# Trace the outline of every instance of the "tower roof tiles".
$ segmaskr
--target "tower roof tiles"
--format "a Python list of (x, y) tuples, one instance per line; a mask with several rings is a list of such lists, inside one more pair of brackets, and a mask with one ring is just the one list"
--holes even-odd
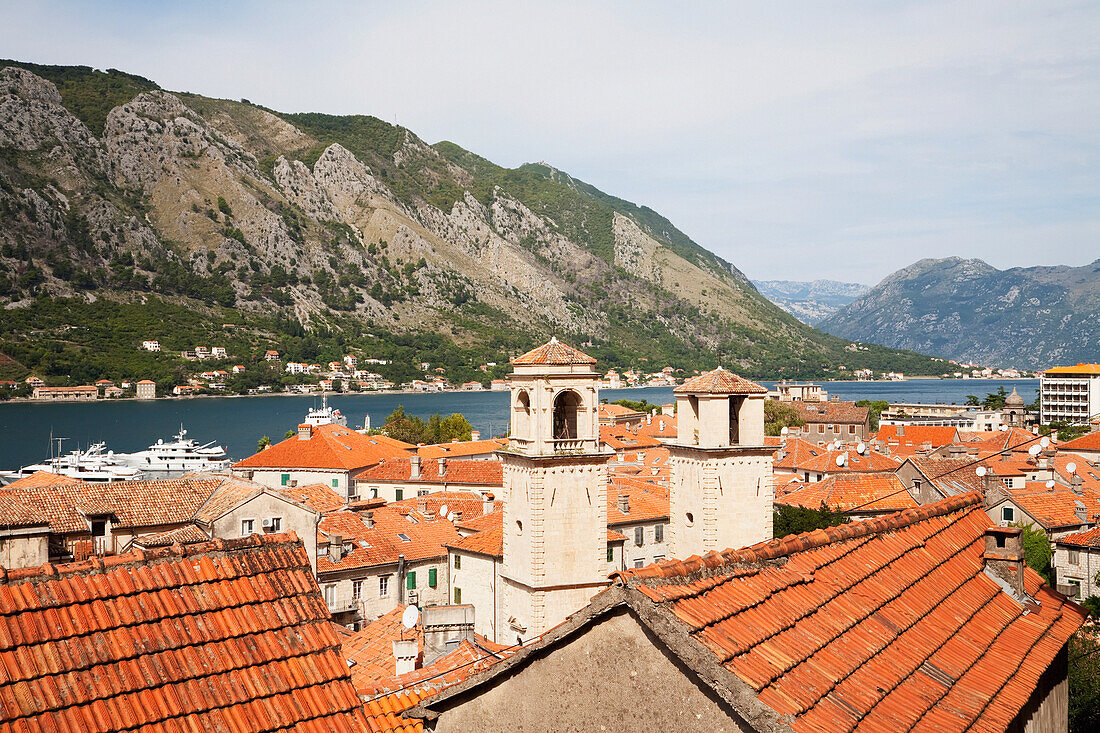
[(575, 348), (558, 341), (555, 336), (550, 341), (512, 360), (512, 364), (517, 366), (528, 365), (561, 365), (584, 364), (596, 364), (596, 359), (582, 352)]
[(713, 394), (766, 394), (767, 390), (762, 386), (720, 367), (687, 380), (673, 391), (677, 394), (692, 394), (696, 393)]

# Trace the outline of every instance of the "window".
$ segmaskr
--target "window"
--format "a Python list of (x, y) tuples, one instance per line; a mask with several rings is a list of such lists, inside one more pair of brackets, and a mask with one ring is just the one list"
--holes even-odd
[(1002, 507), (1001, 518), (1003, 522), (1010, 522), (1014, 521), (1014, 507), (1006, 506)]
[(824, 430), (824, 424), (818, 424), (818, 433), (822, 435), (825, 431)]
[(644, 567), (644, 559), (636, 559), (633, 564), (634, 568), (640, 568)]
[(644, 541), (644, 527), (636, 527), (634, 530), (634, 542), (636, 546), (641, 546)]
[(416, 585), (416, 571), (408, 571), (406, 578), (406, 590), (415, 590), (417, 586)]
[(290, 473), (282, 473), (281, 476), (281, 486), (287, 486), (289, 482), (290, 477)]
[(271, 517), (271, 532), (277, 532), (281, 531), (281, 517)]
[(325, 586), (324, 594), (326, 602), (329, 607), (333, 606), (335, 602), (335, 584), (330, 584)]
[(410, 537), (407, 534), (403, 533), (398, 533), (398, 535), (397, 535), (402, 542), (407, 542), (411, 541)]
[(255, 519), (243, 519), (241, 522), (241, 536), (247, 536), (254, 533), (254, 527)]
[(852, 424), (848, 426), (848, 431), (850, 435), (854, 435), (856, 431), (856, 425)]
[(395, 501), (401, 501), (403, 498), (403, 489), (399, 488), (395, 488)]
[(461, 556), (459, 555), (455, 555), (454, 558), (454, 569), (461, 569)]
[(331, 484), (333, 488), (337, 488), (339, 484), (339, 480), (337, 478), (333, 478), (335, 479), (332, 479)]
[(1068, 560), (1069, 564), (1075, 565), (1079, 564), (1079, 550), (1068, 550)]
[(837, 433), (841, 432), (840, 431), (840, 426), (837, 424), (833, 424), (832, 427), (832, 432)]
[(426, 496), (430, 493), (428, 489), (418, 489), (417, 492), (417, 497)]
[(607, 550), (607, 562), (610, 563), (614, 562), (614, 548), (608, 545)]
[(686, 526), (692, 527), (694, 523), (694, 518), (692, 512), (686, 512)]
[(433, 588), (437, 587), (437, 568), (429, 568), (428, 575), (428, 583), (429, 587)]
[(390, 576), (379, 576), (379, 597), (384, 598), (390, 596), (389, 586)]
[(94, 537), (104, 537), (106, 533), (106, 522), (102, 520), (91, 521), (91, 535)]
[(461, 596), (461, 589), (456, 587), (454, 590), (454, 605), (458, 605), (462, 603)]
[(664, 524), (659, 524), (654, 526), (654, 540), (657, 544), (663, 542), (664, 536)]
[(363, 580), (354, 580), (352, 583), (352, 597), (353, 601), (360, 601), (362, 595)]
[(371, 487), (369, 491), (370, 491), (370, 498), (376, 498), (378, 497), (379, 487)]
[(661, 561), (665, 559), (665, 555), (655, 555), (652, 562), (656, 563)]

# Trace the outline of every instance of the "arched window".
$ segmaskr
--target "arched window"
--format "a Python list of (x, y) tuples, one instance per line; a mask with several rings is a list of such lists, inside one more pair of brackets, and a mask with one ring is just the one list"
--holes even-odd
[(581, 397), (575, 392), (567, 390), (562, 392), (555, 398), (553, 410), (553, 439), (576, 439), (578, 435), (578, 417), (582, 402)]
[(738, 421), (738, 413), (744, 398), (736, 397), (732, 397), (728, 400), (729, 406), (729, 445), (738, 445), (739, 428)]
[(529, 393), (525, 390), (520, 390), (516, 397), (512, 419), (512, 434), (517, 437), (525, 439), (530, 438), (531, 410)]

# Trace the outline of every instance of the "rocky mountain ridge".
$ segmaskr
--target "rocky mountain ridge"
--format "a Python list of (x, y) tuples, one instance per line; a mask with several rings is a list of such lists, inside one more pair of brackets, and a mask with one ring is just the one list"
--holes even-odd
[[(615, 363), (649, 354), (656, 360), (721, 361), (748, 374), (807, 375), (845, 363), (908, 360), (910, 371), (934, 365), (918, 355), (862, 349), (809, 329), (764, 299), (736, 267), (698, 246), (657, 213), (611, 196), (542, 163), (506, 170), (447, 141), (430, 146), (410, 131), (371, 118), (279, 113), (251, 104), (164, 91), (148, 80), (114, 71), (0, 62), (0, 258), (10, 276), (0, 277), (0, 301), (7, 312), (24, 309), (23, 324), (48, 305), (162, 299), (180, 308), (249, 325), (256, 339), (278, 342), (273, 320), (299, 324), (313, 334), (350, 334), (395, 342), (417, 332), (441, 335), (451, 343), (506, 357), (511, 350), (551, 332), (591, 344), (596, 354)], [(0, 349), (28, 350), (14, 329), (8, 329)]]
[(844, 337), (936, 354), (962, 361), (1034, 369), (1100, 359), (1100, 259), (1083, 267), (1046, 266), (998, 270), (982, 260), (955, 258), (923, 259), (888, 276), (865, 295), (820, 323), (822, 330)]
[(765, 280), (752, 280), (754, 286), (769, 300), (809, 325), (815, 325), (850, 303), (870, 289), (868, 285), (823, 279), (809, 281)]

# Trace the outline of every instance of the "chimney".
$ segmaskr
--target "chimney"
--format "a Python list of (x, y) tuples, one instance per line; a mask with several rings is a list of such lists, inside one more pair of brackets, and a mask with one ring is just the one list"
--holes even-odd
[(1017, 527), (990, 527), (985, 530), (985, 551), (983, 557), (985, 569), (1010, 586), (1018, 600), (1025, 597), (1023, 581), (1024, 554), (1021, 529)]
[(966, 452), (965, 446), (954, 444), (950, 444), (948, 447), (948, 456), (952, 458), (958, 458), (963, 456)]
[(373, 511), (368, 510), (364, 512), (362, 516), (364, 524), (368, 528), (373, 528), (374, 526)]
[(445, 458), (438, 459), (439, 478), (441, 479), (445, 477), (447, 468), (447, 459)]
[(629, 514), (629, 496), (625, 494), (621, 494), (617, 496), (618, 502), (618, 509), (621, 513), (625, 514)]
[(417, 502), (417, 511), (422, 514), (427, 514), (428, 510), (428, 504), (426, 499), (419, 499)]
[(329, 536), (329, 546), (328, 551), (329, 557), (332, 562), (337, 563), (342, 560), (343, 550), (343, 539), (341, 535), (334, 534)]
[(453, 523), (456, 524), (460, 523), (462, 519), (462, 511), (452, 511), (450, 518)]
[(471, 441), (479, 441), (480, 439), (480, 432), (476, 430), (472, 430), (474, 431), (471, 431)]
[(410, 480), (416, 480), (420, 479), (421, 473), (420, 455), (413, 455), (410, 459)]
[(482, 510), (483, 514), (488, 514), (494, 512), (494, 504), (495, 496), (491, 493), (485, 493), (483, 496), (483, 505)]
[(900, 424), (896, 426), (896, 435), (902, 438), (905, 434), (905, 425)]
[(1074, 493), (1079, 495), (1083, 495), (1083, 481), (1082, 477), (1074, 473), (1071, 478), (1071, 487)]
[(299, 424), (298, 429), (298, 440), (310, 440), (312, 433), (312, 426), (308, 424)]
[(395, 675), (402, 675), (414, 671), (417, 667), (417, 658), (419, 655), (419, 642), (415, 639), (409, 640), (394, 640), (392, 643), (395, 662)]

